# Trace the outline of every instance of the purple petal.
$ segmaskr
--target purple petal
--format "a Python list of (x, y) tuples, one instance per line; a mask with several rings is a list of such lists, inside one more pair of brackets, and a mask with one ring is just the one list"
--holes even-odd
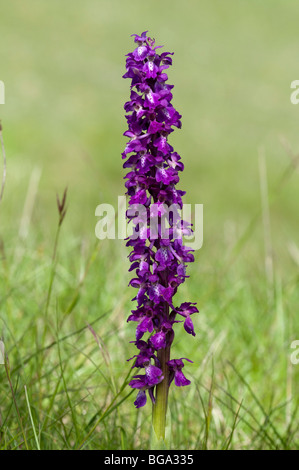
[(158, 332), (151, 337), (150, 340), (151, 343), (156, 350), (162, 349), (166, 348), (166, 335), (165, 333), (161, 331), (162, 332)]
[(193, 335), (191, 336), (196, 336), (195, 332), (194, 331), (194, 326), (192, 321), (189, 315), (185, 320), (184, 324), (184, 328), (187, 333)]
[(191, 381), (187, 379), (186, 378), (183, 373), (182, 371), (176, 371), (175, 374), (174, 381), (176, 386), (186, 386), (191, 384)]
[(150, 366), (146, 367), (146, 378), (150, 386), (151, 385), (155, 385), (159, 383), (163, 380), (162, 370), (158, 367), (152, 365), (148, 365)]
[(142, 61), (146, 58), (148, 51), (148, 47), (144, 45), (142, 45), (138, 47), (133, 51), (133, 55), (136, 61)]
[(146, 403), (147, 401), (146, 392), (142, 390), (140, 390), (137, 395), (137, 397), (134, 403), (135, 407), (138, 408), (143, 407)]

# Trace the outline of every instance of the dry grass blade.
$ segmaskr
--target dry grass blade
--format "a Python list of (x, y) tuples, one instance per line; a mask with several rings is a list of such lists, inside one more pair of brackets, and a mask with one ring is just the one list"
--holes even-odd
[(58, 211), (59, 213), (59, 225), (60, 227), (65, 217), (66, 213), (67, 210), (66, 205), (67, 194), (68, 188), (66, 187), (63, 194), (61, 202), (58, 194), (56, 195)]

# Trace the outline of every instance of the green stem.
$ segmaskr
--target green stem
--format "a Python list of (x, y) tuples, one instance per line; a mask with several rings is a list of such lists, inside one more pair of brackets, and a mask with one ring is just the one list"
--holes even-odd
[(164, 378), (162, 382), (156, 386), (156, 390), (155, 405), (153, 405), (152, 422), (154, 431), (156, 435), (157, 440), (160, 441), (160, 440), (165, 441), (165, 435), (166, 421), (168, 400), (169, 384), (169, 371), (167, 363), (170, 359), (170, 348), (166, 348), (168, 349), (163, 349), (158, 352), (158, 358), (161, 364), (161, 369), (162, 369)]

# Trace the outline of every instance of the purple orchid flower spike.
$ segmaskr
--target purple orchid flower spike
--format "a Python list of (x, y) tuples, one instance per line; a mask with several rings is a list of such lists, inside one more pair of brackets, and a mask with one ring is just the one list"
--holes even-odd
[[(137, 302), (137, 309), (132, 311), (127, 321), (137, 323), (135, 345), (140, 352), (134, 356), (135, 361), (133, 366), (145, 373), (134, 376), (129, 385), (138, 390), (135, 406), (139, 408), (146, 404), (148, 395), (153, 403), (153, 425), (158, 437), (164, 437), (168, 390), (173, 381), (177, 387), (189, 385), (191, 381), (183, 375), (184, 360), (192, 362), (188, 359), (170, 359), (170, 350), (174, 337), (174, 325), (183, 321), (185, 332), (195, 336), (194, 328), (191, 316), (198, 311), (194, 303), (185, 302), (175, 309), (173, 299), (179, 287), (187, 278), (186, 271), (187, 264), (194, 261), (193, 250), (183, 245), (183, 237), (192, 233), (191, 225), (180, 218), (177, 211), (169, 220), (169, 227), (166, 231), (168, 237), (162, 236), (161, 222), (170, 207), (182, 208), (182, 196), (186, 193), (176, 187), (179, 182), (179, 174), (184, 168), (181, 158), (168, 141), (168, 136), (177, 128), (181, 128), (181, 116), (171, 103), (173, 86), (166, 83), (168, 79), (166, 71), (172, 64), (172, 54), (167, 52), (158, 53), (159, 48), (145, 31), (140, 35), (134, 33), (135, 49), (126, 56), (126, 72), (124, 77), (131, 80), (130, 100), (124, 104), (128, 128), (124, 134), (129, 140), (122, 155), (125, 160), (123, 167), (129, 171), (125, 178), (130, 210), (127, 211), (127, 218), (135, 227), (137, 234), (140, 226), (146, 224), (146, 228), (140, 231), (139, 238), (135, 233), (128, 239), (127, 244), (132, 250), (129, 256), (131, 264), (130, 271), (137, 272), (129, 285), (139, 290), (133, 300)], [(135, 214), (135, 204), (144, 206), (142, 217)], [(156, 230), (148, 230), (154, 217), (159, 221)]]

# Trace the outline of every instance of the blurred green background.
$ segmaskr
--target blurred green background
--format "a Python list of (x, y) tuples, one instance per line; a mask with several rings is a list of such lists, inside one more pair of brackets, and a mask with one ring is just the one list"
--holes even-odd
[[(106, 337), (116, 381), (123, 377), (123, 358), (132, 355), (133, 326), (124, 323), (131, 306), (124, 241), (105, 241), (85, 279), (83, 275), (95, 242), (95, 207), (102, 202), (116, 204), (118, 196), (124, 193), (121, 153), (127, 140), (121, 135), (126, 129), (123, 106), (129, 95), (129, 81), (121, 78), (125, 70), (125, 54), (134, 49), (131, 34), (147, 30), (166, 50), (175, 52), (173, 68), (169, 71), (169, 82), (174, 84), (174, 105), (183, 116), (183, 128), (171, 134), (171, 143), (182, 156), (185, 166), (179, 187), (188, 191), (184, 202), (204, 204), (204, 244), (189, 272), (191, 276), (179, 296), (199, 303), (200, 313), (196, 321), (197, 335), (193, 345), (178, 333), (176, 351), (193, 359), (198, 366), (189, 367), (191, 374), (203, 384), (210, 383), (212, 354), (218, 381), (240, 402), (243, 397), (244, 385), (226, 363), (231, 360), (255, 390), (265, 408), (282, 407), (274, 428), (293, 448), (297, 431), (289, 431), (297, 407), (299, 366), (290, 365), (291, 341), (299, 338), (298, 310), (299, 250), (298, 192), (299, 176), (295, 157), (299, 147), (298, 128), (299, 107), (290, 103), (291, 82), (299, 78), (298, 53), (298, 2), (270, 1), (187, 1), (85, 0), (17, 1), (1, 2), (0, 78), (6, 85), (6, 103), (0, 107), (7, 158), (7, 178), (4, 198), (0, 206), (0, 234), (3, 245), (3, 266), (0, 278), (2, 327), (16, 365), (35, 348), (43, 347), (39, 333), (43, 326), (43, 316), (57, 222), (56, 195), (68, 187), (68, 211), (61, 235), (56, 280), (50, 306), (51, 316), (48, 341), (61, 326), (65, 333), (90, 323), (104, 312), (113, 311), (110, 320), (98, 327), (97, 333)], [(202, 414), (202, 406), (194, 390), (173, 392), (178, 404), (188, 395), (190, 410), (177, 415), (176, 446), (200, 446), (202, 425), (194, 423), (190, 409), (196, 405)], [(228, 438), (233, 418), (220, 408), (214, 407), (212, 448), (220, 445), (222, 435)], [(130, 398), (123, 406), (128, 426), (127, 447), (134, 446), (129, 437), (141, 433), (137, 446), (146, 446), (148, 433), (141, 432), (140, 418), (136, 421)], [(48, 387), (30, 361), (20, 381), (31, 380), (33, 401)], [(249, 428), (242, 427), (235, 439), (235, 447), (255, 447)], [(70, 385), (86, 373), (85, 365), (72, 360), (69, 372)], [(264, 424), (265, 415), (249, 393), (248, 401), (260, 429)], [(64, 312), (79, 284), (80, 300), (65, 319)], [(39, 396), (38, 415), (41, 421), (47, 405)], [(260, 447), (271, 446), (263, 434), (258, 433)], [(98, 376), (93, 376), (94, 386), (102, 386)], [(116, 435), (113, 445), (120, 446)], [(72, 419), (66, 425), (73, 429)]]

